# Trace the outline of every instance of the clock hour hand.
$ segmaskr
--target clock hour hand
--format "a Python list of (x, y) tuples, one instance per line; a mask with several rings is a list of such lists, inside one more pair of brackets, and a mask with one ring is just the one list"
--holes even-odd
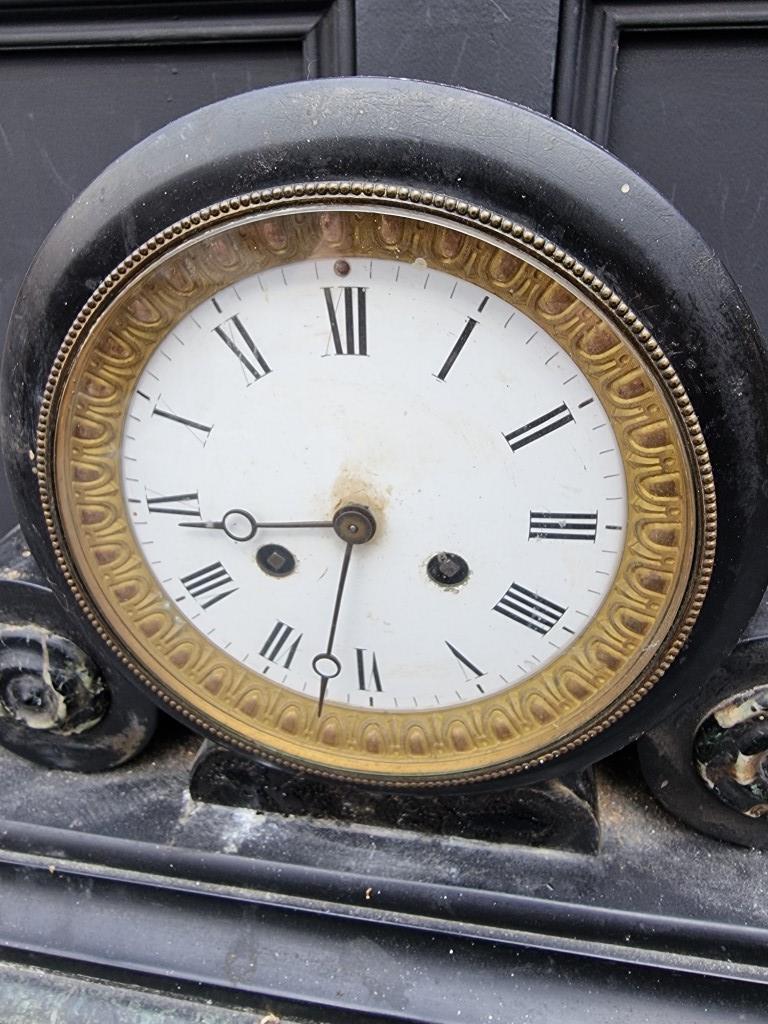
[(259, 523), (249, 512), (242, 509), (231, 509), (225, 513), (221, 521), (179, 522), (179, 527), (216, 530), (222, 530), (227, 536), (236, 541), (244, 542), (252, 539), (259, 529), (273, 528), (292, 529), (324, 527), (331, 527), (333, 523), (328, 521), (270, 522)]

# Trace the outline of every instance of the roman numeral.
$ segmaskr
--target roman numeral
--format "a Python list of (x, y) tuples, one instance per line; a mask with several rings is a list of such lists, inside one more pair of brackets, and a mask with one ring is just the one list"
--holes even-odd
[(157, 497), (146, 497), (147, 508), (150, 513), (159, 513), (180, 516), (189, 516), (200, 517), (200, 513), (198, 493), (194, 493), (173, 495)]
[(564, 613), (566, 609), (543, 597), (517, 584), (513, 583), (493, 609), (536, 632), (543, 635), (550, 631), (557, 623)]
[(152, 411), (152, 415), (178, 423), (188, 428), (202, 445), (205, 445), (209, 435), (213, 428), (199, 422), (183, 416), (178, 415), (168, 410), (161, 409), (156, 405)]
[(476, 319), (468, 318), (465, 326), (436, 377), (443, 382), (446, 378), (448, 373), (456, 361), (464, 346), (469, 338), (472, 331), (477, 324)]
[(573, 418), (565, 402), (556, 408), (504, 436), (513, 452), (573, 421)]
[(366, 289), (361, 287), (344, 287), (340, 289), (342, 301), (341, 306), (343, 313), (343, 328), (339, 323), (333, 297), (334, 288), (323, 288), (327, 313), (329, 318), (334, 352), (338, 355), (367, 355)]
[(465, 682), (470, 682), (487, 674), (479, 669), (454, 646), (450, 642), (445, 641), (446, 645), (460, 664), (461, 670), (464, 676)]
[[(198, 601), (203, 609), (207, 609), (236, 591), (239, 588), (224, 589), (234, 581), (219, 561), (202, 568), (180, 579), (187, 592)], [(203, 596), (208, 594), (212, 595), (205, 600), (200, 600)]]
[[(273, 628), (259, 653), (264, 658), (276, 664), (281, 664), (285, 669), (289, 669), (296, 653), (298, 647), (304, 635), (300, 633), (290, 644), (289, 641), (294, 628), (278, 620)], [(279, 659), (282, 653), (282, 660)]]
[(215, 332), (240, 362), (245, 378), (250, 385), (272, 371), (257, 347), (254, 341), (244, 326), (238, 314), (234, 315), (214, 328)]
[(382, 692), (382, 685), (375, 652), (370, 655), (370, 667), (367, 666), (366, 650), (362, 649), (356, 648), (356, 658), (359, 689), (365, 691), (369, 689), (370, 683), (377, 692)]
[(577, 513), (537, 512), (531, 511), (529, 515), (529, 538), (583, 540), (594, 542), (596, 538), (598, 513)]

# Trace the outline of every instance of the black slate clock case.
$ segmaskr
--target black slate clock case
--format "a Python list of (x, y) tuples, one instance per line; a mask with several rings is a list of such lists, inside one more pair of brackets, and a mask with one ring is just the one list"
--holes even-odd
[[(697, 688), (734, 645), (767, 585), (768, 560), (754, 555), (763, 549), (768, 521), (768, 413), (764, 399), (768, 383), (766, 352), (740, 293), (711, 249), (679, 214), (645, 182), (607, 153), (571, 130), (529, 110), (473, 92), (403, 80), (353, 79), (299, 83), (246, 94), (212, 105), (169, 125), (118, 159), (81, 196), (51, 232), (28, 275), (12, 315), (2, 379), (2, 443), (24, 536), (56, 594), (75, 618), (79, 614), (53, 555), (41, 509), (33, 460), (41, 396), (56, 352), (75, 316), (99, 282), (134, 248), (173, 222), (205, 206), (250, 191), (306, 181), (374, 181), (455, 196), (521, 223), (566, 250), (618, 293), (662, 343), (693, 403), (708, 446), (716, 483), (719, 528), (713, 577), (700, 616), (682, 653), (649, 695), (610, 729), (561, 762), (529, 772), (525, 780), (594, 762), (641, 733)], [(104, 661), (117, 671), (113, 656), (104, 649)]]

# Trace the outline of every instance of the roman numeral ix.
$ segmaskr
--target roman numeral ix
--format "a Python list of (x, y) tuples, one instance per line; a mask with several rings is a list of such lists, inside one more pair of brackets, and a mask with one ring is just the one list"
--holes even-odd
[(573, 417), (565, 402), (551, 411), (504, 435), (512, 451), (517, 451), (525, 446), (573, 421)]
[[(215, 562), (179, 579), (190, 595), (198, 601), (203, 609), (207, 609), (236, 591), (237, 587), (226, 589), (233, 581), (231, 577), (220, 562)], [(204, 600), (205, 595), (211, 595)]]
[(542, 635), (548, 633), (559, 621), (566, 609), (526, 588), (514, 582), (493, 609), (511, 619)]
[(338, 355), (367, 355), (366, 289), (362, 287), (344, 287), (340, 289), (341, 294), (342, 326), (339, 322), (333, 296), (334, 289), (327, 287), (323, 288), (327, 313), (329, 318), (334, 352)]
[(300, 633), (290, 644), (289, 641), (294, 631), (292, 627), (278, 620), (273, 628), (259, 653), (264, 658), (276, 664), (281, 664), (285, 669), (289, 669), (296, 653), (298, 647), (304, 635)]
[(596, 538), (598, 513), (548, 512), (537, 512), (531, 511), (529, 515), (529, 538), (576, 540), (585, 540), (594, 542)]
[(215, 333), (226, 345), (239, 361), (248, 384), (252, 384), (272, 371), (257, 347), (238, 315), (234, 315), (214, 328)]

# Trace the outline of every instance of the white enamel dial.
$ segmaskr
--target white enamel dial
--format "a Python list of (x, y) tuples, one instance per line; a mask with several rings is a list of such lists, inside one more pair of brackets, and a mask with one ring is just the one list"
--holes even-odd
[[(122, 446), (123, 486), (136, 538), (171, 605), (221, 649), (256, 672), (305, 695), (317, 696), (326, 670), (326, 702), (385, 709), (429, 709), (468, 702), (519, 683), (561, 654), (594, 618), (614, 579), (623, 551), (627, 511), (625, 476), (613, 426), (586, 378), (558, 344), (523, 313), (471, 283), (417, 263), (352, 258), (297, 262), (244, 279), (197, 307), (163, 340), (145, 367), (130, 402)], [(346, 548), (345, 540), (326, 524), (347, 505), (367, 508), (376, 524), (373, 538), (351, 548), (331, 645), (332, 663), (314, 660), (327, 651)]]

